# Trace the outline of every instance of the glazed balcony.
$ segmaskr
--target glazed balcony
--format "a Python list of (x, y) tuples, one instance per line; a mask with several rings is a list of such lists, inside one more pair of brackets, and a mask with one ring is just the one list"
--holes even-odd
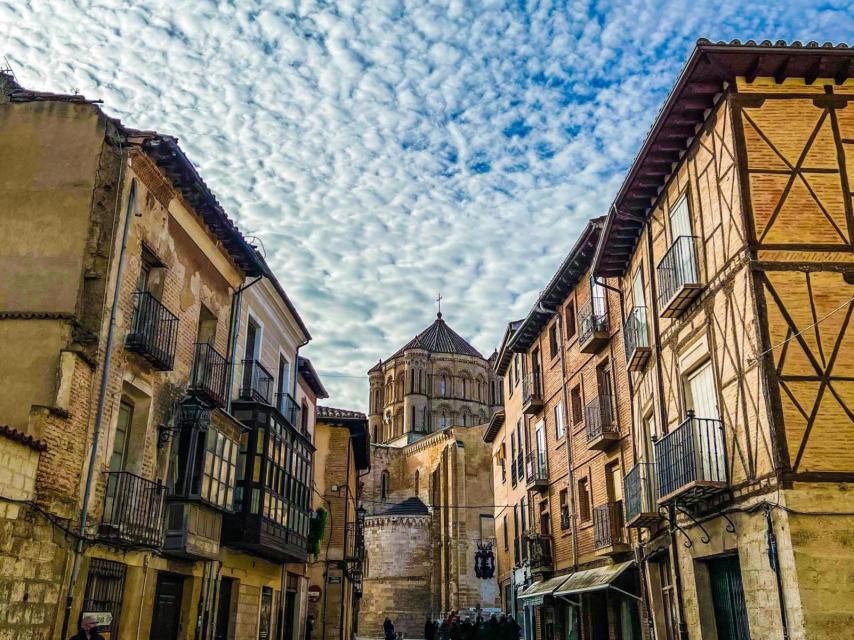
[(241, 385), (239, 391), (239, 396), (241, 400), (260, 402), (264, 404), (271, 404), (273, 395), (273, 376), (256, 360), (243, 360), (242, 365), (243, 370), (241, 380)]
[(526, 474), (527, 488), (542, 490), (547, 489), (549, 482), (549, 477), (546, 451), (532, 450), (527, 453), (526, 460)]
[(580, 351), (584, 353), (595, 353), (602, 349), (609, 341), (607, 306), (604, 298), (596, 297), (587, 301), (579, 310), (580, 329), (578, 342)]
[(699, 278), (696, 246), (697, 238), (693, 236), (679, 236), (674, 241), (656, 268), (656, 273), (658, 292), (659, 313), (662, 317), (671, 318), (678, 317), (691, 303), (699, 294), (703, 286)]
[(633, 467), (626, 475), (624, 479), (624, 487), (626, 527), (633, 528), (651, 528), (657, 525), (661, 520), (661, 516), (658, 511), (658, 489), (654, 463), (640, 462)]
[(160, 548), (164, 541), (165, 486), (125, 471), (105, 472), (106, 484), (103, 514), (98, 529), (99, 538), (113, 543)]
[(217, 559), (219, 555), (222, 524), (222, 512), (201, 502), (181, 501), (172, 501), (167, 506), (166, 531), (163, 551), (168, 555), (192, 561)]
[(649, 358), (651, 353), (647, 319), (647, 311), (645, 307), (634, 307), (629, 313), (624, 326), (624, 341), (626, 356), (627, 369), (631, 371), (638, 371), (642, 370)]
[(163, 371), (170, 371), (173, 367), (177, 340), (178, 318), (167, 309), (160, 301), (147, 291), (138, 291), (133, 294), (134, 298), (134, 313), (131, 330), (127, 335), (125, 341), (126, 350), (138, 354), (150, 362), (154, 368)]
[(597, 555), (609, 555), (626, 552), (630, 548), (625, 534), (623, 518), (623, 506), (621, 501), (612, 501), (594, 508), (593, 512), (594, 534), (594, 545)]
[(301, 432), (301, 408), (294, 398), (288, 393), (276, 393), (276, 407), (291, 427)]
[[(284, 514), (276, 512), (275, 516), (269, 517), (261, 513), (243, 511), (224, 515), (222, 538), (223, 544), (229, 547), (243, 550), (275, 562), (306, 562), (308, 555), (308, 542), (304, 535), (279, 521), (284, 518)], [(294, 514), (308, 521), (309, 515), (306, 511), (294, 509)], [(264, 492), (262, 499), (266, 501), (272, 500), (270, 494)]]
[(727, 490), (727, 461), (724, 443), (723, 423), (717, 419), (697, 418), (690, 411), (688, 418), (678, 427), (654, 443), (656, 459), (659, 497), (658, 503), (663, 504), (678, 499), (680, 504), (691, 504)]
[(525, 376), (522, 381), (522, 411), (526, 414), (534, 414), (540, 411), (543, 406), (543, 397), (541, 373), (537, 371)]
[(609, 395), (599, 395), (585, 406), (585, 419), (587, 442), (588, 449), (604, 450), (620, 439), (620, 432), (616, 420), (613, 398)]
[(194, 394), (202, 397), (213, 404), (220, 407), (224, 406), (226, 402), (227, 361), (210, 343), (196, 343), (193, 369), (189, 389)]

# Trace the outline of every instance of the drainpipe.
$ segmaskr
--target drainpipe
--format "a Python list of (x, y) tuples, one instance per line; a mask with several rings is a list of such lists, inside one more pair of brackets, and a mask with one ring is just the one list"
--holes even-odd
[[(105, 409), (106, 397), (113, 352), (113, 344), (128, 238), (136, 200), (136, 191), (135, 182), (131, 182), (130, 190), (124, 223), (122, 241), (118, 257), (115, 282), (100, 382), (97, 410), (95, 417), (93, 439), (90, 452), (81, 512), (79, 533), (66, 595), (66, 601), (63, 619), (61, 637), (66, 638), (72, 609), (74, 588), (77, 582), (84, 548), (84, 543), (95, 470), (100, 439), (101, 428)], [(117, 185), (117, 192), (115, 210), (118, 215), (119, 200), (125, 172), (126, 156), (120, 145), (119, 152), (122, 157)]]
[(766, 537), (768, 545), (768, 554), (771, 567), (775, 574), (780, 609), (781, 623), (783, 631), (783, 639), (788, 640), (789, 633), (785, 601), (782, 580), (776, 536), (774, 532), (771, 514), (771, 505), (766, 502), (763, 506), (766, 522)]
[(228, 414), (231, 414), (232, 408), (233, 388), (235, 364), (235, 356), (239, 332), (240, 310), (243, 290), (244, 291), (260, 281), (264, 277), (261, 275), (255, 279), (241, 286), (234, 291), (229, 330), (229, 352), (226, 357), (228, 364), (228, 380), (226, 405)]

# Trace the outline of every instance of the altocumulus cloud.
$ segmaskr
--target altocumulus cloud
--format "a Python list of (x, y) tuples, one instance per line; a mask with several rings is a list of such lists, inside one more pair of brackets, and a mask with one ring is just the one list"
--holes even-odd
[(486, 354), (492, 351), (507, 321), (524, 315), (588, 217), (603, 214), (696, 37), (842, 41), (854, 32), (850, 1), (754, 3), (732, 0), (717, 2), (592, 1), (550, 2), (343, 0), (339, 2), (55, 0), (0, 0), (0, 48), (26, 87), (67, 92), (74, 89), (105, 101), (108, 110), (131, 125), (175, 134), (245, 233), (260, 237), (270, 260), (316, 337), (307, 349), (338, 405), (365, 408), (366, 369), (432, 321), (436, 291), (443, 291), (447, 320)]

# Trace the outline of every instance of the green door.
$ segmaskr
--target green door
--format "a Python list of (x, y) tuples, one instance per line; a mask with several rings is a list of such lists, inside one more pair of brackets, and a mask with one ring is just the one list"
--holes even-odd
[(748, 622), (738, 556), (728, 556), (710, 561), (708, 565), (716, 622), (718, 640), (750, 640)]

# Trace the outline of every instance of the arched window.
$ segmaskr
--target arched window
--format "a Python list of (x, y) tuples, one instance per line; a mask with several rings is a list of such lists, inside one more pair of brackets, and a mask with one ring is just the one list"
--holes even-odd
[(410, 372), (411, 376), (410, 387), (410, 392), (415, 394), (416, 390), (416, 386), (415, 371), (413, 368)]
[(439, 381), (439, 395), (444, 398), (447, 394), (447, 382), (446, 375), (442, 374)]
[(420, 491), (420, 470), (416, 470), (415, 475), (415, 481), (414, 486), (415, 490), (415, 494), (416, 498), (419, 495)]
[(444, 410), (439, 417), (439, 421), (438, 428), (441, 429), (445, 429), (447, 426), (447, 414)]
[(373, 430), (373, 440), (374, 442), (378, 442), (378, 426), (376, 425), (374, 425)]
[(380, 492), (381, 500), (385, 500), (388, 498), (390, 485), (389, 487), (390, 480), (388, 471), (383, 471), (381, 475), (381, 483)]

